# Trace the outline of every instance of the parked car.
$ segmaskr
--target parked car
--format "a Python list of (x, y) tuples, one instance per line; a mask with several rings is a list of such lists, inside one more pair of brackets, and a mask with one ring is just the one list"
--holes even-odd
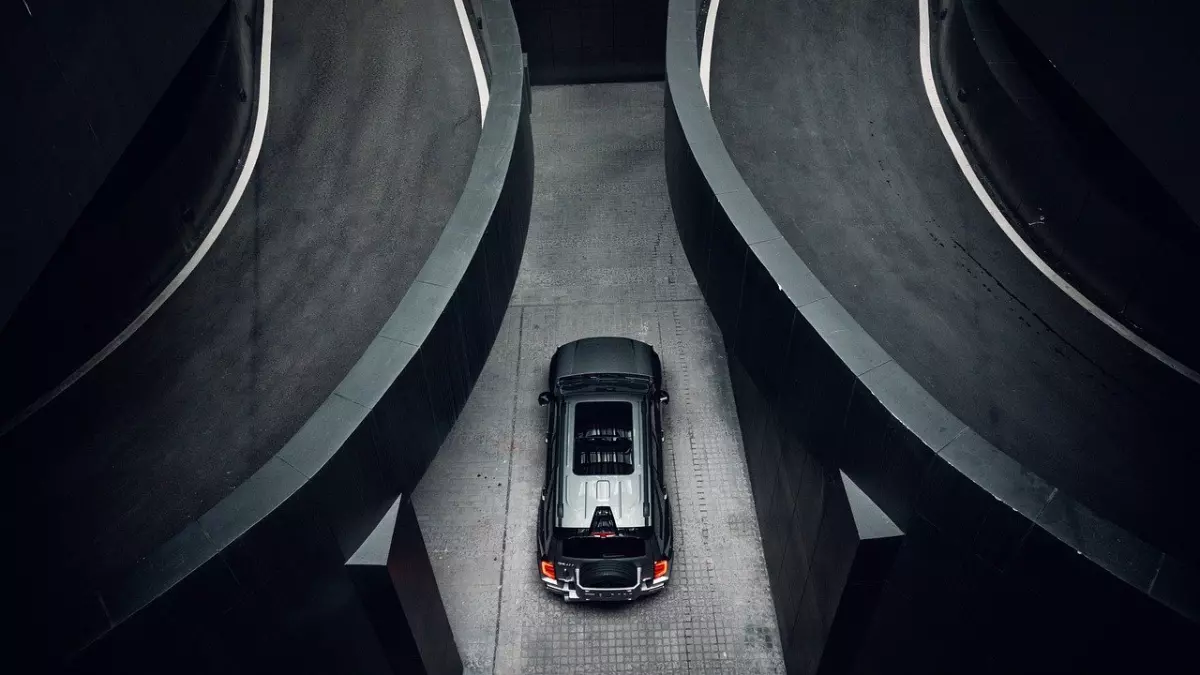
[(651, 346), (630, 338), (594, 337), (565, 344), (556, 351), (550, 364), (549, 390), (539, 394), (539, 403), (547, 408), (546, 468), (538, 521), (538, 570), (545, 587), (569, 601), (625, 601), (662, 590), (669, 580), (672, 551), (672, 518), (663, 473), (662, 409), (670, 397), (662, 388), (661, 361)]

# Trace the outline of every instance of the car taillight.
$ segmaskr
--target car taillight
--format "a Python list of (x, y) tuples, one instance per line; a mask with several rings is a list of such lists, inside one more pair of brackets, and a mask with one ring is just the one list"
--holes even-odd
[(654, 563), (654, 579), (656, 580), (667, 576), (669, 571), (669, 560), (659, 560)]
[(540, 567), (541, 575), (552, 580), (556, 580), (555, 568), (552, 562), (544, 560), (540, 562)]

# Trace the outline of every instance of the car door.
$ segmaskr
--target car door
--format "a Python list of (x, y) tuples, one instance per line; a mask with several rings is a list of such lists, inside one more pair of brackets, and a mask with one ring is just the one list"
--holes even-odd
[(672, 518), (667, 494), (663, 447), (665, 438), (662, 423), (662, 412), (661, 403), (655, 398), (649, 407), (649, 413), (651, 430), (648, 436), (653, 449), (652, 470), (654, 474), (653, 481), (654, 488), (653, 501), (655, 533), (661, 550), (667, 556), (671, 555), (672, 539)]
[(549, 405), (545, 406), (547, 413), (545, 440), (545, 472), (543, 484), (543, 491), (547, 490), (553, 482), (557, 471), (556, 448), (558, 418), (560, 405), (558, 399), (553, 399)]
[(540, 503), (538, 524), (539, 540), (539, 551), (542, 556), (547, 554), (553, 530), (555, 507), (558, 501), (557, 488), (558, 459), (556, 450), (557, 446), (557, 430), (559, 415), (559, 402), (555, 400), (546, 406), (547, 416), (545, 440), (545, 473)]

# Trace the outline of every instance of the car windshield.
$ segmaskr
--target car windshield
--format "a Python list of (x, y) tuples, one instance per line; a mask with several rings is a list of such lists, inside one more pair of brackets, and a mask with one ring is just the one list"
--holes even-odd
[(643, 393), (649, 390), (651, 381), (647, 377), (635, 375), (595, 374), (588, 375), (576, 375), (562, 378), (559, 383), (559, 388), (564, 392), (575, 392), (584, 390)]

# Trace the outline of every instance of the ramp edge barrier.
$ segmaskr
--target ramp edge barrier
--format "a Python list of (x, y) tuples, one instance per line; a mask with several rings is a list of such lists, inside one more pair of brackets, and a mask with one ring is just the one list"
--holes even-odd
[[(410, 509), (405, 503), (460, 413), (498, 333), (516, 277), (528, 227), (532, 195), (533, 163), (527, 71), (509, 0), (479, 0), (482, 37), (490, 67), (490, 100), (469, 178), (442, 235), (398, 307), (342, 382), (280, 451), (232, 493), (113, 583), (68, 597), (53, 609), (59, 632), (49, 637), (50, 668), (81, 672), (335, 672), (390, 673), (397, 662), (396, 645), (380, 645), (372, 620), (379, 614), (365, 605), (355, 565), (346, 565), (390, 511)], [(412, 654), (406, 672), (457, 672), (420, 659)], [(435, 606), (422, 609), (445, 616), (434, 586)], [(431, 646), (441, 656), (453, 651), (453, 644)], [(409, 551), (410, 558), (429, 560), (423, 551)]]
[[(262, 33), (261, 16), (253, 22), (258, 0), (227, 0), (146, 118), (85, 204), (8, 316), (0, 324), (0, 372), (5, 372), (5, 387), (0, 388), (0, 439), (57, 397), (101, 361), (170, 292), (217, 225), (241, 173), (247, 170), (254, 135), (259, 125), (261, 54), (257, 36)], [(62, 332), (62, 316), (71, 316), (75, 329)]]
[(1118, 528), (1018, 464), (956, 418), (890, 357), (835, 300), (783, 238), (736, 170), (718, 133), (700, 86), (698, 37), (707, 7), (694, 0), (671, 0), (668, 16), (665, 160), (670, 198), (683, 246), (705, 298), (724, 337), (788, 672), (814, 672), (845, 668), (821, 660), (831, 624), (837, 619), (848, 563), (836, 540), (854, 535), (849, 529), (828, 532), (821, 513), (838, 472), (844, 472), (905, 534), (889, 570), (875, 571), (884, 584), (874, 608), (858, 621), (857, 636), (838, 635), (840, 660), (847, 654), (860, 672), (970, 666), (981, 672), (1027, 671), (1032, 663), (1051, 671), (1093, 666), (1168, 664), (1182, 656), (1200, 618), (1198, 570)]
[(1200, 294), (1200, 285), (1189, 264), (1200, 254), (1200, 231), (1177, 201), (1024, 36), (996, 0), (941, 0), (939, 11), (930, 21), (933, 80), (969, 161), (1022, 240), (1058, 274), (1104, 312), (1154, 348), (1146, 352), (1189, 383), (1195, 383), (1200, 321), (1172, 298), (1193, 298)]

